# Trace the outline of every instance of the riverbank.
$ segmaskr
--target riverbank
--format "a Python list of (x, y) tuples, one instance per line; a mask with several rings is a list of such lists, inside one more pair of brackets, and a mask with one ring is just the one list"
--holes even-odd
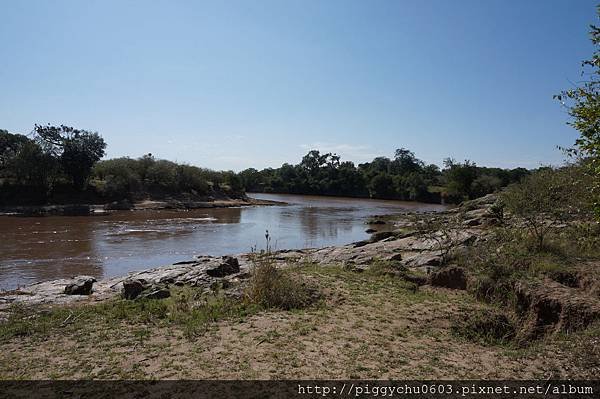
[(118, 201), (105, 204), (72, 204), (29, 206), (6, 206), (0, 207), (0, 216), (92, 216), (96, 216), (108, 214), (112, 211), (129, 210), (183, 210), (256, 206), (285, 205), (285, 203), (277, 201), (263, 200), (246, 197), (233, 199), (229, 198), (225, 199), (217, 199), (208, 201), (186, 200), (176, 199), (154, 200), (150, 199), (131, 202), (132, 201)]
[[(549, 254), (528, 253), (529, 265), (520, 257), (522, 272), (507, 290), (506, 297), (517, 297), (516, 308), (498, 296), (491, 302), (484, 297), (505, 280), (492, 281), (480, 268), (471, 267), (466, 259), (486, 257), (487, 245), (498, 243), (506, 249), (509, 242), (497, 235), (512, 225), (518, 228), (519, 221), (494, 213), (495, 197), (490, 196), (440, 214), (406, 215), (377, 219), (387, 229), (373, 234), (369, 240), (346, 245), (312, 249), (276, 251), (267, 256), (292, 279), (319, 290), (318, 301), (307, 307), (288, 311), (270, 307), (255, 308), (245, 297), (257, 263), (256, 253), (226, 257), (199, 257), (185, 262), (95, 282), (85, 277), (44, 282), (0, 295), (4, 322), (0, 323), (0, 378), (85, 378), (229, 378), (250, 379), (293, 378), (476, 379), (487, 378), (508, 379), (596, 378), (600, 370), (600, 257), (577, 248), (577, 256), (562, 253), (559, 268)], [(211, 316), (191, 319), (177, 312), (194, 297), (192, 309), (207, 309)]]

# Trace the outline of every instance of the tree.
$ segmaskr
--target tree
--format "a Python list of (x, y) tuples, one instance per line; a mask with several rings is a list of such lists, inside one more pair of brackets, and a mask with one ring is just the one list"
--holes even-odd
[(23, 135), (17, 134), (12, 134), (5, 130), (0, 130), (0, 178), (6, 179), (14, 184), (34, 187), (37, 191), (45, 194), (50, 187), (52, 178), (55, 174), (57, 165), (49, 154), (43, 151), (41, 147), (34, 141)]
[(473, 197), (472, 188), (473, 183), (477, 177), (478, 171), (476, 164), (467, 160), (462, 163), (458, 163), (452, 159), (448, 158), (444, 161), (445, 170), (444, 173), (447, 180), (447, 189), (449, 194), (460, 199), (468, 199)]
[[(600, 217), (600, 28), (591, 24), (590, 36), (595, 49), (590, 59), (582, 62), (582, 76), (587, 75), (587, 80), (583, 81), (579, 87), (563, 91), (555, 97), (568, 109), (571, 120), (567, 123), (580, 132), (580, 136), (575, 142), (575, 148), (567, 150), (572, 154), (580, 157), (589, 158), (589, 170), (594, 177), (593, 192), (595, 199), (594, 204), (597, 216)], [(596, 11), (600, 17), (600, 5)]]
[(242, 184), (246, 191), (255, 192), (261, 190), (264, 183), (261, 178), (262, 176), (260, 172), (256, 169), (252, 168), (249, 168), (244, 170), (239, 173), (240, 179), (241, 177)]
[(395, 174), (400, 174), (404, 175), (415, 172), (420, 171), (424, 165), (422, 161), (416, 158), (415, 154), (411, 151), (404, 148), (399, 148), (401, 149), (396, 149), (395, 154), (394, 161), (392, 161), (392, 172)]
[(79, 189), (83, 189), (95, 163), (101, 159), (105, 154), (106, 144), (103, 139), (98, 133), (86, 131), (63, 125), (57, 127), (49, 125), (44, 126), (35, 124), (35, 132), (38, 140), (43, 148), (59, 160), (61, 166), (65, 174), (71, 178), (75, 187)]
[(391, 199), (395, 197), (396, 192), (394, 188), (394, 182), (392, 176), (383, 172), (376, 175), (371, 181), (369, 185), (370, 194), (372, 198), (387, 199)]
[(9, 167), (11, 162), (17, 155), (19, 151), (25, 145), (31, 141), (25, 135), (16, 134), (12, 134), (5, 130), (0, 129), (0, 170), (6, 171)]
[(315, 175), (322, 166), (326, 164), (328, 156), (332, 154), (323, 154), (322, 156), (318, 150), (311, 150), (308, 154), (303, 157), (301, 162), (301, 166), (308, 170), (311, 175)]

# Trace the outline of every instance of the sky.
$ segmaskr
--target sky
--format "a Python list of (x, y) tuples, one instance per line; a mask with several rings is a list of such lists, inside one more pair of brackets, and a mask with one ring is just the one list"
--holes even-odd
[(588, 37), (589, 24), (597, 23), (594, 0), (381, 0), (135, 1), (20, 1), (0, 0), (0, 128), (16, 133), (30, 134), (35, 124), (62, 124), (99, 132), (107, 142), (107, 157), (137, 157), (150, 152), (156, 157), (220, 170), (273, 167), (298, 162), (311, 148), (334, 153), (359, 164), (378, 156), (392, 157), (396, 148), (408, 148), (426, 162), (441, 165), (444, 158), (469, 159), (482, 166), (528, 167), (559, 163), (565, 158), (557, 146), (571, 146), (578, 133), (567, 125), (568, 114), (552, 96), (581, 80), (581, 62), (594, 51)]

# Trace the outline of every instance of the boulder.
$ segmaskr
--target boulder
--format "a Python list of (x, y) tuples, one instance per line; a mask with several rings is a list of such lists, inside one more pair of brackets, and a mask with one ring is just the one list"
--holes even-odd
[(400, 261), (404, 258), (403, 257), (401, 253), (397, 253), (388, 257), (387, 260), (392, 261)]
[(370, 229), (366, 229), (365, 232), (369, 234), (371, 234), (377, 232), (377, 230), (376, 229), (368, 228)]
[(433, 286), (443, 287), (447, 288), (464, 290), (467, 286), (467, 277), (464, 269), (460, 267), (454, 266), (450, 266), (430, 274), (429, 283)]
[(395, 236), (395, 233), (390, 231), (381, 231), (383, 232), (378, 232), (372, 235), (369, 241), (372, 243), (384, 240), (384, 239)]
[(140, 298), (153, 299), (164, 299), (170, 297), (170, 291), (168, 287), (164, 286), (163, 287), (159, 286), (153, 286), (143, 292)]
[(128, 299), (134, 299), (138, 297), (148, 286), (147, 282), (142, 279), (128, 279), (123, 282), (123, 287), (122, 294), (123, 298)]
[(79, 276), (74, 278), (74, 281), (65, 286), (64, 293), (68, 295), (90, 295), (92, 291), (93, 282), (97, 282), (95, 278), (88, 276)]
[(472, 219), (464, 220), (463, 225), (468, 226), (479, 226), (482, 224), (482, 220), (479, 218), (474, 218)]
[(214, 277), (223, 277), (231, 274), (238, 273), (240, 269), (239, 263), (237, 258), (229, 256), (223, 256), (222, 261), (218, 266), (211, 268), (207, 269), (206, 272), (209, 276)]

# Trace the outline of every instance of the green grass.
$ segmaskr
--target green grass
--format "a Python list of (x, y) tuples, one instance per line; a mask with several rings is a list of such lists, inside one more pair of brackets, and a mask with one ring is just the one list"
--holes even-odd
[[(67, 306), (56, 306), (44, 309), (37, 309), (15, 305), (10, 309), (8, 321), (0, 324), (0, 342), (19, 336), (45, 336), (58, 330), (75, 331), (84, 324), (92, 322), (116, 326), (123, 321), (145, 325), (176, 326), (182, 328), (185, 336), (191, 338), (206, 331), (211, 323), (222, 319), (243, 318), (264, 309), (260, 306), (224, 296), (221, 292), (205, 293), (198, 289), (187, 287), (172, 287), (172, 297), (162, 300), (142, 299), (133, 301), (120, 299), (114, 299), (97, 305)], [(142, 341), (147, 338), (147, 334), (141, 330), (136, 330), (135, 335)]]
[(486, 345), (502, 345), (510, 347), (514, 344), (514, 340), (516, 336), (516, 328), (513, 320), (504, 312), (500, 309), (487, 307), (473, 311), (471, 308), (460, 317), (453, 320), (451, 327), (451, 331), (453, 335)]

